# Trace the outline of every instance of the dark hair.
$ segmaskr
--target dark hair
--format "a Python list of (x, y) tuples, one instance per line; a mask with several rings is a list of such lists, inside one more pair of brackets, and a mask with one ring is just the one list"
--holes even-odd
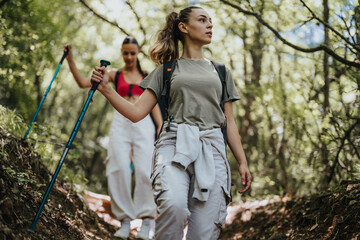
[[(122, 43), (122, 46), (126, 44), (133, 44), (137, 45), (137, 46), (140, 50), (140, 47), (137, 41), (134, 37), (130, 36), (126, 36)], [(142, 76), (145, 76), (145, 74), (142, 69), (140, 63), (139, 59), (137, 57), (137, 67)]]
[(178, 27), (179, 22), (188, 23), (189, 19), (189, 16), (193, 9), (202, 9), (201, 7), (195, 6), (191, 6), (186, 8), (185, 8), (178, 13), (174, 12), (170, 13), (166, 18), (166, 22), (164, 28), (158, 32), (158, 37), (156, 42), (151, 46), (150, 51), (150, 57), (155, 63), (159, 65), (165, 62), (171, 61), (179, 58), (179, 54), (178, 41), (181, 41), (184, 45), (184, 39)]

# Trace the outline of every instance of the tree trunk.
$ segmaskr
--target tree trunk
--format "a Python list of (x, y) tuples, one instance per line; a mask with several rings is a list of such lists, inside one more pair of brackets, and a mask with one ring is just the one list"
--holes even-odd
[[(324, 93), (323, 112), (323, 121), (327, 116), (330, 106), (329, 99), (329, 87), (330, 83), (329, 72), (329, 56), (325, 51), (324, 53), (323, 60), (324, 82), (323, 95)], [(326, 141), (321, 139), (321, 135), (326, 134), (327, 129), (322, 129), (322, 134), (319, 135), (321, 146), (321, 156), (324, 169), (325, 169), (323, 178), (322, 189), (327, 189), (329, 185), (328, 178), (329, 180), (329, 156), (328, 145)], [(324, 20), (323, 18), (324, 23), (329, 24), (329, 13), (328, 0), (323, 0), (323, 14)], [(324, 45), (329, 46), (329, 30), (324, 24)]]
[(56, 89), (58, 88), (54, 89), (53, 97), (52, 98), (49, 105), (47, 106), (49, 106), (47, 110), (47, 116), (51, 116), (54, 112), (52, 111), (55, 110), (55, 106), (56, 100), (58, 96), (60, 89)]
[[(330, 83), (329, 76), (329, 56), (325, 51), (324, 53), (323, 59), (324, 77), (324, 89), (323, 87), (324, 95), (324, 104), (323, 102), (324, 115), (327, 115), (329, 108), (329, 87)], [(329, 13), (328, 0), (323, 0), (324, 16), (324, 22), (329, 25)], [(324, 28), (324, 45), (329, 46), (329, 30), (325, 25)]]
[[(247, 141), (249, 145), (256, 146), (257, 144), (258, 137), (256, 124), (252, 121), (251, 117), (251, 113), (252, 105), (255, 100), (254, 89), (260, 89), (260, 82), (262, 66), (263, 48), (264, 44), (262, 42), (262, 32), (263, 34), (262, 24), (258, 22), (256, 25), (256, 30), (253, 37), (253, 43), (248, 48), (252, 58), (251, 75), (250, 82), (247, 77), (245, 82), (246, 90), (246, 98), (245, 113), (244, 128), (241, 134), (246, 142)], [(265, 2), (261, 1), (259, 9), (261, 16), (263, 13)], [(246, 37), (245, 31), (244, 36)], [(243, 30), (246, 31), (246, 29)]]
[[(250, 123), (251, 121), (251, 117), (250, 113), (251, 111), (250, 107), (253, 101), (251, 94), (250, 95), (247, 91), (245, 94), (246, 102), (244, 107), (245, 113), (244, 119), (239, 122), (243, 122), (243, 124), (241, 124), (241, 129), (242, 129), (240, 133), (241, 136), (244, 140), (247, 139), (249, 128)], [(249, 89), (249, 87), (251, 83), (248, 78), (247, 65), (248, 65), (247, 60), (247, 55), (246, 53), (248, 49), (247, 39), (247, 35), (246, 33), (247, 29), (247, 25), (245, 20), (244, 25), (244, 26), (242, 30), (242, 37), (244, 45), (244, 49), (243, 60), (244, 75), (245, 89)]]
[[(41, 102), (43, 95), (41, 89), (40, 77), (37, 73), (35, 76), (35, 79), (34, 84), (36, 91), (36, 104), (37, 102), (36, 106), (39, 106)], [(39, 114), (37, 117), (37, 121), (42, 121), (44, 118), (44, 114)]]
[[(355, 27), (356, 31), (355, 36), (357, 46), (359, 46), (360, 42), (360, 3), (358, 3), (358, 4), (354, 9), (354, 13)], [(357, 62), (360, 63), (360, 51), (357, 51)]]
[[(358, 5), (355, 7), (354, 12), (354, 16), (356, 32), (356, 43), (358, 47), (360, 44), (360, 4), (358, 1)], [(357, 85), (359, 92), (360, 90), (360, 77), (358, 76), (356, 80), (357, 80)], [(360, 51), (357, 51), (357, 58), (356, 60), (359, 64), (360, 62)]]
[[(91, 160), (87, 162), (86, 176), (89, 180), (91, 176), (95, 171), (95, 167), (101, 165), (103, 161), (103, 159), (99, 159), (101, 155), (102, 151), (101, 152), (100, 148), (96, 148), (92, 157), (91, 156)], [(100, 118), (95, 121), (97, 122), (101, 122), (102, 119), (111, 106), (109, 102), (110, 101), (105, 101), (105, 103), (100, 114), (98, 115), (99, 117)], [(102, 128), (106, 127), (104, 123), (97, 128), (95, 136), (97, 137), (100, 136), (101, 132), (102, 132), (106, 131)], [(97, 174), (99, 173), (94, 173)]]

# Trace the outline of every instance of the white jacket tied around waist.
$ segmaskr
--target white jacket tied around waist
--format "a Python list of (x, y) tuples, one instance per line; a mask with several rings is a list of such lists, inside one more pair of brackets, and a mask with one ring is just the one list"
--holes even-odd
[[(209, 190), (212, 189), (215, 179), (215, 168), (212, 149), (215, 148), (221, 155), (226, 165), (228, 182), (227, 186), (223, 186), (223, 189), (228, 198), (230, 198), (230, 193), (231, 179), (230, 168), (226, 156), (226, 150), (222, 133), (220, 128), (215, 128), (213, 129), (200, 131), (198, 127), (186, 124), (179, 124), (172, 122), (170, 125), (170, 131), (166, 133), (165, 137), (160, 137), (156, 146), (157, 149), (163, 145), (172, 144), (176, 139), (176, 147), (175, 154), (172, 160), (172, 162), (185, 169), (192, 163), (194, 163), (195, 177), (194, 193), (192, 197), (205, 202), (209, 196)], [(168, 122), (164, 122), (164, 127), (168, 126)]]

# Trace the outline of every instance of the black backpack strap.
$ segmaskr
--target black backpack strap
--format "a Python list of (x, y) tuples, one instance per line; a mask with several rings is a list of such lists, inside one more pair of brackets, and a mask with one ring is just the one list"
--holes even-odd
[(166, 62), (163, 65), (163, 77), (164, 87), (161, 95), (164, 99), (165, 97), (165, 118), (166, 120), (169, 116), (168, 112), (168, 108), (170, 104), (170, 96), (169, 98), (170, 90), (170, 81), (176, 64), (176, 60), (172, 60), (174, 61)]
[(161, 94), (161, 97), (164, 101), (164, 119), (168, 120), (168, 124), (167, 131), (169, 130), (169, 126), (172, 119), (173, 121), (173, 117), (171, 114), (169, 117), (168, 108), (170, 104), (170, 98), (169, 93), (170, 95), (170, 81), (176, 65), (177, 60), (171, 60), (173, 61), (165, 62), (163, 65), (163, 90)]
[(224, 64), (223, 63), (211, 61), (215, 68), (218, 74), (222, 84), (222, 95), (220, 105), (222, 110), (224, 111), (224, 102), (226, 95), (227, 91), (226, 86), (226, 69)]
[[(224, 113), (224, 108), (225, 100), (227, 92), (226, 83), (226, 69), (224, 64), (222, 63), (211, 61), (215, 68), (218, 74), (222, 84), (222, 95), (220, 103), (221, 108)], [(225, 145), (227, 145), (227, 125), (226, 125), (221, 129), (222, 131)]]
[(118, 69), (115, 76), (115, 82), (114, 80), (115, 87), (116, 93), (118, 89), (118, 84), (119, 76), (121, 72), (121, 71), (122, 70)]

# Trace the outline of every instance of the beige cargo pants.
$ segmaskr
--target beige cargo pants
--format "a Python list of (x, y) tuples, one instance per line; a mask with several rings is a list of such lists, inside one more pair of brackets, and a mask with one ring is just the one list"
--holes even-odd
[[(175, 145), (176, 133), (174, 138), (168, 136), (175, 133), (163, 131), (160, 137), (161, 144), (157, 144), (154, 154), (154, 168), (152, 176), (154, 196), (157, 205), (158, 217), (156, 218), (155, 239), (160, 240), (179, 240), (183, 239), (183, 231), (188, 221), (188, 229), (186, 239), (193, 240), (207, 240), (218, 239), (221, 230), (225, 224), (227, 199), (229, 200), (229, 194), (225, 194), (229, 185), (228, 180), (228, 163), (217, 150), (213, 147), (213, 154), (215, 165), (215, 183), (211, 190), (207, 201), (202, 201), (192, 198), (194, 187), (195, 174), (207, 174), (205, 173), (195, 173), (193, 162), (186, 170), (171, 162), (175, 153)], [(220, 130), (219, 137), (223, 138)]]

